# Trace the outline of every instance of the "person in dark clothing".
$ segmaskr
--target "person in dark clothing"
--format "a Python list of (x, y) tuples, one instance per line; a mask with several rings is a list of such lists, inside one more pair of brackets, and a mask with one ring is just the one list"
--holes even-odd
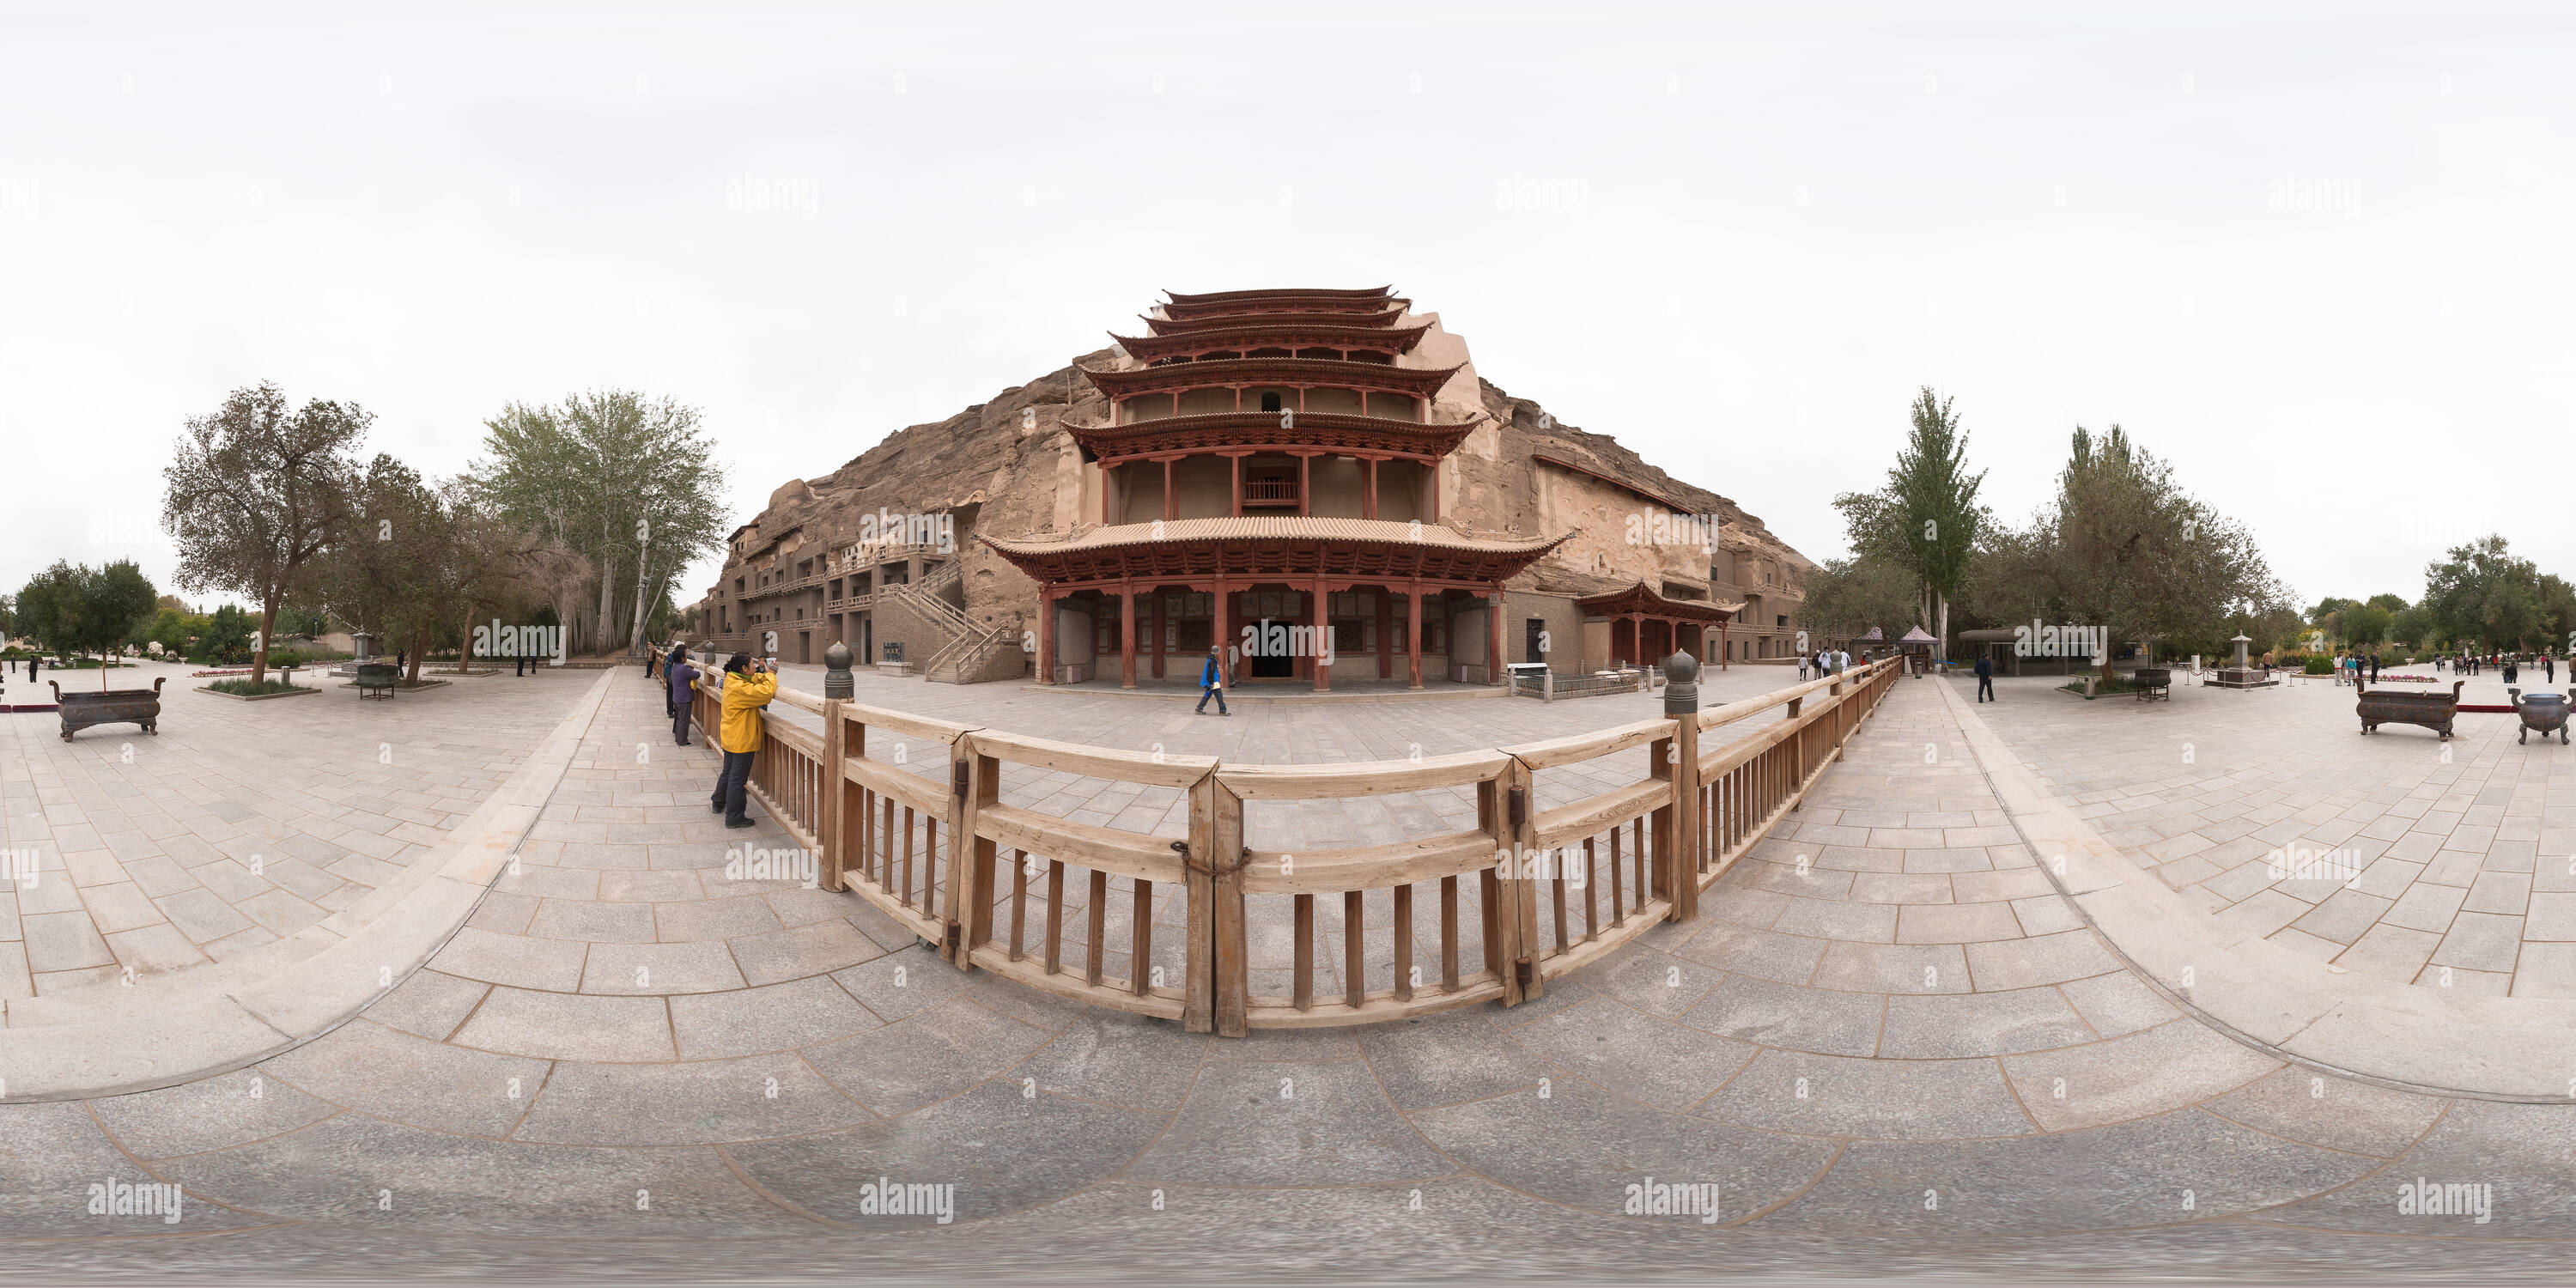
[(2544, 670), (2544, 682), (2555, 684), (2554, 665), (2554, 658), (2550, 655), (2543, 653), (2541, 660)]
[(666, 666), (666, 704), (672, 713), (675, 743), (681, 746), (688, 746), (694, 693), (691, 686), (701, 673), (689, 663), (683, 650), (676, 650)]
[(2509, 686), (2517, 683), (2518, 663), (2514, 655), (2504, 655), (2501, 667), (2504, 684)]
[(2371, 683), (2376, 684), (2379, 678), (2380, 662), (2379, 654), (2374, 649), (2369, 658), (2369, 679)]
[(675, 707), (688, 700), (686, 690), (675, 690), (668, 682), (672, 670), (687, 663), (686, 646), (674, 644), (666, 657), (660, 659), (666, 702), (666, 715), (675, 714)]
[(1990, 657), (1980, 654), (1975, 663), (1975, 673), (1978, 679), (1977, 702), (1995, 701), (1992, 679), (1993, 666)]
[(1225, 679), (1219, 647), (1211, 645), (1207, 659), (1203, 665), (1200, 681), (1203, 693), (1193, 713), (1202, 715), (1209, 699), (1213, 697), (1218, 704), (1220, 716), (1230, 716), (1224, 694)]
[(527, 670), (528, 656), (524, 649), (518, 652), (514, 660), (515, 666), (514, 674), (519, 678), (524, 678)]

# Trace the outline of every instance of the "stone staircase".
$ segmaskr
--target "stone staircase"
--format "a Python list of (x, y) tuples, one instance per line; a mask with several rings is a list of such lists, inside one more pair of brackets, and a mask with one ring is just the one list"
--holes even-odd
[(878, 593), (878, 603), (897, 602), (937, 627), (945, 641), (918, 667), (926, 680), (963, 684), (997, 677), (987, 673), (999, 666), (998, 657), (1003, 648), (1018, 649), (1023, 627), (1018, 623), (979, 625), (941, 595), (943, 591), (962, 582), (962, 564), (952, 560), (938, 565), (917, 582), (883, 587)]
[(1019, 674), (1015, 666), (1003, 677), (992, 674), (1002, 652), (1019, 654), (1023, 627), (1016, 622), (976, 629), (953, 640), (932, 657), (924, 669), (924, 679), (935, 682), (967, 684)]

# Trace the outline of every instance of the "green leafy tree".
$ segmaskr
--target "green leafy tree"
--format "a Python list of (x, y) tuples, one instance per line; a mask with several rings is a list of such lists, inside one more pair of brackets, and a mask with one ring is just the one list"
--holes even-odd
[(2392, 614), (2389, 632), (2391, 638), (2412, 650), (2425, 648), (2432, 644), (2438, 636), (2439, 628), (2431, 612), (2420, 606), (2409, 606)]
[(2550, 624), (2544, 608), (2541, 576), (2531, 561), (2513, 555), (2501, 535), (2490, 536), (2449, 550), (2444, 560), (2427, 565), (2423, 604), (2450, 640), (2486, 649), (2519, 649), (2542, 639)]
[[(2247, 528), (2189, 495), (2174, 479), (2171, 465), (2137, 445), (2116, 424), (2099, 437), (2078, 426), (2053, 504), (2042, 512), (2031, 535), (2035, 564), (2044, 569), (2050, 599), (2068, 622), (2104, 627), (2112, 640), (2212, 641), (2230, 621), (2261, 616), (2287, 599)], [(2102, 673), (2112, 675), (2112, 660), (2106, 649)]]
[[(1829, 638), (1847, 638), (1864, 634), (1872, 626), (1888, 629), (1908, 620), (1920, 606), (1920, 584), (1910, 570), (1883, 559), (1866, 555), (1856, 558), (1830, 560), (1809, 576), (1804, 598), (1800, 603), (1799, 622), (1812, 633)], [(1823, 639), (1816, 639), (1810, 646), (1821, 646)]]
[[(587, 608), (569, 595), (552, 604), (586, 652), (641, 640), (654, 607), (671, 596), (674, 581), (693, 561), (719, 548), (726, 533), (725, 472), (711, 460), (713, 445), (701, 429), (699, 411), (670, 399), (612, 390), (575, 395), (556, 405), (510, 404), (486, 424), (485, 457), (470, 473), (474, 492), (507, 525), (537, 534), (588, 561)], [(630, 590), (634, 599), (621, 610), (616, 601)]]
[(107, 688), (109, 663), (124, 649), (140, 624), (154, 611), (156, 591), (133, 561), (119, 561), (98, 569), (57, 564), (48, 574), (65, 574), (53, 579), (49, 601), (55, 616), (52, 626), (56, 648), (78, 653), (96, 651), (101, 657), (101, 689)]
[(342, 528), (314, 561), (310, 584), (330, 613), (376, 634), (407, 654), (415, 678), (423, 644), (434, 620), (446, 612), (443, 572), (450, 538), (449, 517), (440, 497), (413, 468), (381, 452), (372, 460), (353, 488), (353, 521)]
[(276, 632), (279, 609), (301, 586), (309, 563), (328, 545), (347, 520), (356, 465), (353, 456), (372, 417), (353, 404), (314, 400), (294, 410), (275, 384), (237, 390), (212, 415), (190, 418), (166, 469), (163, 525), (179, 548), (179, 581), (186, 589), (236, 592), (257, 603), (260, 611), (252, 683), (265, 680), (267, 650)]
[(219, 663), (231, 662), (248, 653), (255, 621), (238, 606), (228, 603), (218, 607), (208, 618), (200, 643), (204, 655), (209, 661)]
[(1918, 607), (1913, 617), (1939, 637), (1946, 655), (1950, 606), (1967, 576), (1990, 515), (1976, 501), (1984, 473), (1970, 475), (1964, 468), (1967, 439), (1949, 400), (1941, 399), (1926, 385), (1909, 409), (1910, 433), (1884, 486), (1875, 493), (1844, 493), (1833, 502), (1844, 515), (1848, 539), (1858, 557), (1875, 557), (1910, 572), (1917, 582)]
[(59, 560), (49, 568), (30, 578), (16, 597), (16, 617), (21, 630), (58, 658), (67, 657), (71, 648), (81, 575), (70, 563)]
[(2387, 640), (2395, 614), (2375, 598), (2346, 610), (2343, 615), (2344, 637), (2349, 645), (2356, 650), (2368, 650)]
[(2540, 647), (2551, 651), (2563, 653), (2576, 660), (2576, 587), (2555, 574), (2542, 574), (2539, 579), (2540, 614), (2542, 619)]

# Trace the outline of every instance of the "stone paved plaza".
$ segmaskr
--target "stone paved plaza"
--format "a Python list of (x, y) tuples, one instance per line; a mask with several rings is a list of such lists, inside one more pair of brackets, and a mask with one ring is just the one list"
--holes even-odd
[[(657, 1269), (674, 1274), (1077, 1276), (1306, 1274), (1322, 1278), (2107, 1270), (2117, 1275), (2404, 1272), (2493, 1279), (2561, 1273), (2576, 1227), (2576, 1108), (2395, 1089), (2302, 1066), (2206, 1026), (2089, 929), (2020, 838), (1940, 681), (1902, 680), (1796, 815), (1722, 881), (1693, 923), (1667, 926), (1517, 1008), (1483, 1006), (1404, 1023), (1220, 1038), (1069, 1003), (947, 965), (858, 897), (724, 875), (728, 849), (791, 844), (775, 825), (728, 835), (706, 810), (713, 755), (671, 745), (660, 701), (640, 677), (618, 676), (517, 858), (443, 949), (355, 1019), (258, 1065), (143, 1093), (0, 1107), (0, 1232), (17, 1273), (204, 1268), (249, 1274)], [(2073, 699), (2023, 681), (1981, 714), (2026, 760), (2128, 842), (2200, 834), (2212, 851), (2289, 820), (2354, 836), (2453, 815), (2415, 877), (2430, 881), (2445, 846), (2492, 828), (2483, 873), (2521, 817), (2545, 855), (2566, 757), (2471, 731), (2449, 766), (2414, 768), (2434, 744), (2352, 735), (2332, 693), (2182, 694), (2169, 708)], [(1457, 751), (1649, 716), (1649, 695), (1553, 705), (1508, 699), (1251, 708), (1224, 722), (1160, 700), (861, 678), (860, 700), (1099, 744), (1303, 761)], [(378, 712), (319, 698), (186, 715), (225, 735), (189, 735), (179, 715), (115, 790), (169, 806), (186, 746), (264, 746), (255, 717), (336, 749), (379, 739)], [(1162, 828), (1170, 807), (1032, 775), (1009, 790), (1054, 811)], [(184, 1184), (184, 1220), (86, 1215), (85, 1186), (106, 1179)], [(954, 1184), (954, 1223), (863, 1211), (863, 1187), (879, 1180)], [(2400, 1214), (2398, 1185), (2416, 1180), (2491, 1186), (2490, 1216)], [(1623, 1216), (1628, 1185), (1716, 1185), (1716, 1218)], [(553, 677), (481, 715), (538, 724), (591, 677)], [(414, 729), (467, 729), (478, 694), (463, 684), (405, 709)], [(1712, 703), (1783, 685), (1790, 671), (1747, 667), (1712, 677)], [(1354, 841), (1431, 821), (1352, 816), (1273, 825), (1345, 829)], [(13, 747), (42, 752), (51, 716), (13, 716)], [(276, 784), (253, 777), (205, 789), (254, 800)], [(2196, 732), (2193, 764), (2145, 763)]]
[[(1990, 724), (2053, 792), (2191, 903), (2223, 922), (2347, 971), (2430, 987), (2522, 997), (2576, 997), (2576, 757), (2553, 739), (2518, 743), (2512, 715), (2462, 713), (2448, 742), (2421, 728), (2393, 724), (2362, 736), (2351, 689), (2321, 678), (2251, 692), (2180, 686), (2171, 705), (2105, 697), (2087, 704), (2030, 679), (1999, 683), (2004, 701), (1979, 708)], [(2467, 680), (2463, 704), (2505, 704), (2507, 687), (2493, 669)], [(2534, 672), (2522, 687), (2554, 690)]]
[[(115, 688), (141, 688), (163, 678), (163, 716), (153, 736), (130, 724), (87, 728), (65, 743), (53, 714), (8, 715), (0, 784), (6, 848), (33, 852), (36, 877), (0, 887), (0, 1003), (11, 1026), (50, 1022), (115, 998), (95, 991), (226, 961), (299, 935), (392, 881), (488, 797), (568, 709), (595, 673), (465, 677), (445, 686), (362, 703), (345, 681), (306, 673), (297, 678), (318, 693), (249, 703), (205, 692), (186, 666), (149, 663), (111, 673)], [(100, 684), (93, 671), (44, 674), (32, 695), (22, 673), (6, 687), (12, 703), (50, 702), (49, 678), (68, 691)]]

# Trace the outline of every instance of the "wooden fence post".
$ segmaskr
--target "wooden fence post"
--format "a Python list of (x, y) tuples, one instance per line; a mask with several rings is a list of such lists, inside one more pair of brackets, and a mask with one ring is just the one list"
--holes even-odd
[[(971, 734), (958, 736), (948, 744), (949, 782), (947, 817), (949, 864), (947, 892), (942, 915), (946, 931), (939, 955), (964, 970), (974, 969), (965, 945), (964, 924), (981, 901), (989, 919), (990, 847), (977, 844), (973, 833), (977, 802), (977, 757)], [(934, 847), (925, 857), (926, 865), (935, 876), (937, 859)], [(982, 859), (982, 881), (977, 881), (977, 859)]]
[(981, 752), (971, 733), (958, 738), (955, 745), (968, 768), (967, 791), (961, 796), (959, 821), (951, 839), (951, 883), (956, 909), (949, 922), (958, 967), (973, 970), (972, 951), (991, 940), (998, 847), (995, 841), (977, 834), (978, 817), (984, 807), (998, 804), (1002, 762)]
[(818, 787), (824, 794), (818, 805), (818, 824), (821, 852), (818, 857), (820, 889), (839, 893), (846, 890), (843, 871), (847, 846), (846, 738), (842, 699), (824, 700), (824, 747)]
[(1478, 783), (1479, 825), (1489, 838), (1494, 860), (1479, 870), (1479, 909), (1486, 968), (1493, 973), (1502, 990), (1498, 1000), (1507, 1007), (1524, 1000), (1524, 980), (1535, 973), (1524, 941), (1522, 908), (1525, 882), (1504, 878), (1500, 869), (1508, 861), (1516, 873), (1523, 853), (1514, 814), (1528, 814), (1527, 767), (1513, 758), (1495, 776)]
[(1668, 804), (1653, 811), (1655, 893), (1668, 901), (1667, 921), (1680, 922), (1695, 919), (1699, 884), (1697, 855), (1699, 791), (1697, 661), (1684, 651), (1667, 658), (1664, 715), (1673, 722), (1674, 735), (1651, 744), (1651, 776), (1671, 782)]
[[(1243, 802), (1212, 773), (1194, 790), (1193, 851), (1197, 851), (1202, 816), (1207, 840), (1205, 877), (1192, 868), (1193, 894), (1190, 915), (1194, 925), (1190, 949), (1200, 957), (1188, 964), (1192, 989), (1205, 988), (1207, 1019), (1218, 1036), (1239, 1037), (1248, 1033), (1248, 951), (1245, 896), (1240, 875), (1245, 860)], [(1205, 880), (1206, 900), (1199, 899), (1196, 885)], [(1204, 916), (1204, 935), (1197, 927)]]

